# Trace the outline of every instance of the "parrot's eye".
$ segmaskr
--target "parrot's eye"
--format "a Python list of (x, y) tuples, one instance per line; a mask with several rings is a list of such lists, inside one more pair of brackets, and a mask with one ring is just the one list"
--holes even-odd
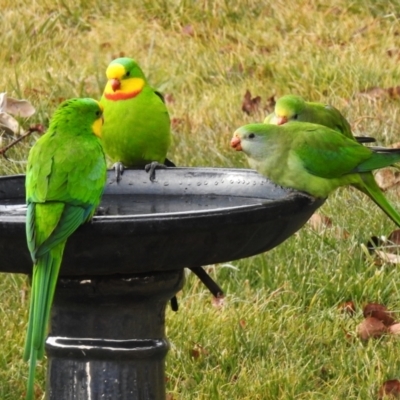
[(99, 109), (97, 112), (96, 110), (96, 116), (99, 117), (103, 114), (102, 113)]
[(298, 114), (295, 114), (293, 117), (294, 120), (297, 120), (298, 118)]
[(127, 77), (130, 76), (130, 71), (127, 71), (129, 72), (125, 72), (127, 73), (125, 74)]
[(250, 138), (248, 139), (252, 139), (256, 136), (255, 135), (254, 133), (250, 133), (248, 137)]

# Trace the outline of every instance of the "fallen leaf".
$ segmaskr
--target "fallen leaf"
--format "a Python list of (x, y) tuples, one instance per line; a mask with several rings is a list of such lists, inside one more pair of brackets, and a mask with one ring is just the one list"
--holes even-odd
[(390, 98), (394, 99), (400, 97), (400, 86), (396, 86), (394, 87), (384, 88), (378, 87), (374, 87), (368, 88), (361, 92), (357, 93), (357, 96), (365, 97), (369, 99), (374, 100), (385, 98)]
[(389, 236), (387, 240), (394, 244), (398, 246), (400, 246), (400, 229), (395, 229), (397, 230), (392, 231)]
[(391, 253), (380, 250), (375, 250), (376, 255), (383, 261), (386, 263), (393, 264), (399, 264), (400, 262), (400, 255), (398, 254)]
[(175, 98), (174, 98), (173, 94), (169, 93), (167, 93), (164, 95), (164, 99), (166, 103), (173, 103), (175, 102)]
[(261, 101), (261, 97), (259, 96), (252, 98), (251, 92), (247, 89), (243, 99), (242, 106), (242, 111), (249, 115), (251, 115), (259, 109)]
[(394, 380), (389, 380), (383, 383), (379, 390), (378, 395), (378, 400), (389, 399), (400, 399), (400, 381), (397, 379), (392, 379)]
[(208, 355), (208, 351), (198, 343), (195, 343), (193, 348), (190, 350), (190, 354), (192, 358), (197, 359), (202, 355)]
[(375, 303), (368, 303), (368, 304), (364, 306), (363, 313), (363, 314), (365, 318), (372, 317), (377, 319), (382, 322), (385, 326), (389, 326), (393, 324), (395, 320), (393, 317), (393, 313), (387, 309), (387, 307), (381, 304)]
[(327, 228), (332, 226), (332, 219), (324, 215), (318, 213), (314, 213), (308, 221), (308, 223), (312, 228), (318, 232), (320, 232), (326, 229)]
[(396, 323), (388, 327), (388, 330), (391, 334), (396, 335), (400, 335), (400, 323)]
[(7, 97), (7, 102), (5, 111), (9, 113), (18, 117), (28, 118), (29, 117), (33, 115), (36, 111), (35, 107), (28, 101), (23, 99), (21, 100), (15, 99), (11, 97)]
[(0, 129), (5, 131), (7, 133), (12, 135), (19, 132), (19, 123), (11, 116), (4, 112), (0, 112)]
[(181, 32), (186, 35), (190, 36), (194, 36), (195, 32), (193, 26), (189, 24), (187, 25), (186, 25), (182, 28)]
[(383, 323), (383, 322), (373, 317), (368, 317), (360, 323), (357, 327), (357, 333), (360, 339), (365, 341), (371, 338), (378, 338), (387, 332), (387, 327)]
[(212, 299), (212, 305), (216, 308), (222, 308), (225, 304), (225, 296), (221, 295), (222, 296), (216, 296), (218, 297), (213, 296)]
[(271, 112), (274, 110), (276, 102), (276, 96), (275, 94), (269, 97), (268, 97), (265, 105), (264, 110)]
[(352, 316), (354, 315), (356, 311), (356, 307), (354, 302), (352, 301), (348, 301), (339, 305), (338, 308), (341, 312), (350, 316)]
[(388, 49), (386, 52), (389, 57), (396, 57), (396, 59), (400, 59), (400, 49), (398, 48), (390, 48), (392, 49)]
[(400, 181), (400, 172), (397, 170), (392, 169), (394, 168), (381, 168), (374, 176), (376, 181), (379, 187), (384, 191), (385, 191), (399, 185)]
[(332, 219), (328, 217), (318, 213), (314, 213), (311, 217), (308, 222), (312, 229), (319, 233), (323, 233), (326, 229), (330, 229), (332, 234), (338, 239), (345, 239), (349, 237), (349, 233), (343, 228), (337, 226), (333, 226)]

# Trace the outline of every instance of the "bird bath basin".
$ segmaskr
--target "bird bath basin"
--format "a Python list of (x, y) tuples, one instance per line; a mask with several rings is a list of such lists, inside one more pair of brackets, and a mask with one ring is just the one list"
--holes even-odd
[[(183, 286), (183, 268), (219, 263), (255, 255), (277, 246), (300, 228), (323, 202), (301, 193), (284, 189), (273, 184), (253, 170), (212, 168), (172, 168), (157, 171), (156, 180), (153, 184), (143, 170), (126, 170), (120, 183), (116, 184), (113, 171), (109, 171), (108, 180), (99, 212), (91, 222), (81, 227), (69, 238), (64, 255), (52, 311), (50, 333), (46, 343), (48, 366), (46, 394), (48, 400), (105, 400), (128, 399), (158, 400), (165, 399), (164, 359), (168, 349), (168, 342), (165, 336), (165, 308), (167, 303)], [(24, 175), (0, 177), (0, 271), (5, 272), (30, 274), (33, 269), (25, 238)]]

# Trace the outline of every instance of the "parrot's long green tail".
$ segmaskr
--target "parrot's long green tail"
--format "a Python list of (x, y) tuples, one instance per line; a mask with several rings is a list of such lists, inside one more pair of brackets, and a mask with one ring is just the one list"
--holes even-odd
[(395, 224), (400, 227), (400, 214), (395, 210), (391, 204), (387, 199), (373, 177), (372, 173), (360, 173), (361, 183), (353, 185), (359, 190), (368, 195)]
[(49, 318), (59, 271), (61, 263), (63, 250), (65, 246), (65, 242), (63, 242), (38, 259), (34, 266), (32, 282), (32, 286), (28, 327), (23, 358), (26, 361), (30, 360), (27, 387), (26, 400), (34, 400), (34, 385), (36, 361), (43, 358), (45, 342)]

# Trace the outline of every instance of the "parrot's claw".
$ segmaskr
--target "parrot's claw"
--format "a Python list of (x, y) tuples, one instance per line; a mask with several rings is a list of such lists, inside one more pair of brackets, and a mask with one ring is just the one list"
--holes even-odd
[(117, 162), (113, 164), (113, 168), (115, 171), (115, 175), (116, 181), (117, 183), (123, 178), (121, 178), (124, 171), (124, 167), (122, 163), (121, 162)]
[(155, 170), (158, 169), (163, 169), (167, 168), (165, 165), (160, 163), (156, 161), (154, 161), (146, 165), (145, 166), (145, 171), (149, 173), (150, 173), (150, 175), (149, 177), (151, 182), (154, 182), (155, 178)]

